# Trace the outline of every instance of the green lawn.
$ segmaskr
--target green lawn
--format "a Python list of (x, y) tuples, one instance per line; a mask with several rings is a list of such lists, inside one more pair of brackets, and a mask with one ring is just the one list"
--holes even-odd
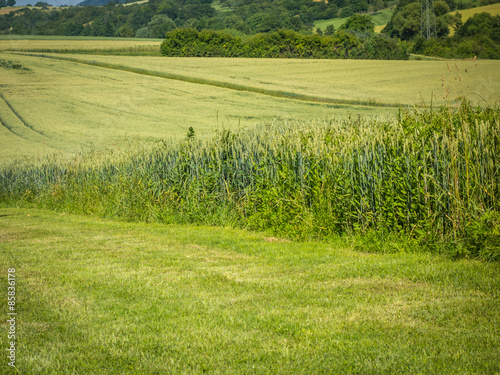
[[(16, 363), (19, 374), (196, 374), (200, 373), (255, 374), (333, 373), (340, 374), (499, 374), (498, 350), (500, 343), (500, 264), (462, 260), (455, 262), (426, 254), (404, 254), (378, 255), (352, 251), (348, 241), (325, 243), (304, 243), (286, 242), (261, 234), (227, 228), (125, 223), (37, 210), (4, 207), (0, 209), (0, 281), (7, 294), (7, 269), (16, 268)], [(2, 347), (7, 348), (7, 298), (4, 294)], [(5, 355), (0, 372), (11, 374)]]

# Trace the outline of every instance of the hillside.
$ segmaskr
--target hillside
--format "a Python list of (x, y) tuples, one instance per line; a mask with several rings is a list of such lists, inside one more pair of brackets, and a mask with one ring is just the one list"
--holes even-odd
[[(307, 34), (311, 32), (316, 21), (332, 19), (338, 16), (346, 17), (359, 12), (365, 12), (369, 10), (365, 2), (357, 4), (354, 0), (348, 3), (339, 1), (285, 0), (263, 1), (251, 0), (243, 2), (232, 0), (222, 0), (218, 1), (200, 0), (185, 1), (181, 0), (151, 0), (146, 3), (136, 3), (126, 8), (114, 2), (102, 7), (94, 6), (106, 4), (106, 0), (86, 0), (79, 5), (90, 5), (95, 7), (90, 8), (82, 7), (65, 11), (60, 17), (53, 15), (49, 9), (44, 11), (25, 8), (16, 10), (16, 19), (4, 17), (0, 19), (0, 34), (74, 35), (117, 36), (164, 37), (165, 32), (175, 28), (192, 27), (200, 30), (206, 28), (218, 30), (224, 29), (229, 30), (234, 34), (245, 35), (288, 29)], [(84, 26), (93, 24), (90, 28)]]
[[(314, 32), (331, 36), (342, 27), (348, 34), (339, 36), (337, 40), (343, 39), (356, 50), (356, 45), (369, 44), (373, 51), (383, 50), (380, 45), (399, 46), (393, 48), (402, 49), (399, 40), (407, 41), (408, 52), (434, 56), (463, 58), (467, 57), (500, 58), (500, 23), (491, 17), (487, 19), (475, 18), (470, 22), (455, 16), (457, 5), (451, 0), (435, 2), (437, 38), (433, 43), (445, 48), (423, 45), (418, 39), (420, 32), (420, 4), (418, 0), (402, 0), (393, 8), (387, 8), (388, 4), (382, 1), (370, 6), (365, 2), (350, 1), (278, 0), (272, 1), (200, 0), (152, 0), (126, 4), (112, 2), (104, 6), (87, 6), (51, 9), (17, 8), (14, 13), (0, 15), (0, 34), (36, 35), (95, 36), (132, 38), (164, 38), (167, 33), (175, 29), (219, 30), (244, 40), (250, 36), (275, 32), (279, 30), (289, 30), (302, 35), (310, 35)], [(484, 8), (494, 15), (498, 13), (498, 5), (491, 5)], [(382, 32), (383, 38), (374, 38), (372, 32)], [(85, 0), (84, 4), (101, 4), (93, 0)], [(458, 30), (459, 37), (451, 39), (452, 34)], [(480, 27), (469, 27), (471, 23), (485, 25)], [(357, 54), (348, 52), (344, 57), (351, 57)], [(325, 39), (319, 44), (329, 44)], [(479, 12), (479, 9), (464, 12)], [(214, 52), (211, 56), (222, 56)], [(400, 56), (399, 52), (389, 55)], [(315, 57), (314, 53), (306, 56)], [(359, 21), (366, 24), (360, 26)], [(365, 58), (363, 54), (357, 57)]]
[[(373, 13), (366, 13), (371, 19), (375, 27), (375, 31), (378, 32), (385, 26), (390, 19), (395, 8), (386, 8)], [(337, 29), (346, 22), (348, 18), (337, 18), (339, 17), (325, 20), (318, 20), (314, 22), (314, 27), (323, 31), (330, 25)]]
[(459, 12), (462, 16), (462, 22), (466, 21), (470, 18), (479, 13), (485, 12), (489, 13), (494, 16), (500, 15), (500, 3), (495, 3), (497, 4), (492, 4), (484, 6), (472, 8), (461, 10), (456, 10), (449, 13), (449, 14), (453, 14), (457, 12)]

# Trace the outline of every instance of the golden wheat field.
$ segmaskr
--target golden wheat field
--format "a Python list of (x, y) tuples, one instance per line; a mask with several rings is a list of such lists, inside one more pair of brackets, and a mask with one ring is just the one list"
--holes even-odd
[(119, 38), (91, 37), (40, 36), (31, 36), (27, 37), (19, 36), (2, 36), (0, 39), (0, 51), (10, 51), (57, 50), (67, 51), (74, 50), (98, 50), (121, 49), (156, 48), (159, 50), (162, 40), (161, 39)]
[(430, 105), (431, 95), (435, 104), (448, 104), (451, 97), (467, 95), (472, 101), (493, 104), (500, 96), (498, 84), (500, 80), (500, 63), (492, 60), (478, 61), (467, 60), (459, 61), (403, 61), (271, 59), (217, 58), (173, 58), (141, 56), (134, 57), (124, 56), (89, 56), (79, 55), (77, 59), (89, 62), (94, 61), (116, 65), (143, 69), (153, 72), (180, 74), (178, 75), (272, 90), (277, 90), (342, 101), (356, 101), (399, 106)]
[(474, 8), (466, 9), (455, 11), (450, 12), (450, 14), (460, 13), (462, 16), (462, 22), (466, 22), (466, 20), (470, 18), (474, 15), (478, 13), (486, 12), (489, 13), (494, 16), (499, 15), (500, 15), (500, 3), (495, 3), (497, 4), (492, 4)]
[[(191, 126), (199, 137), (218, 130), (251, 127), (278, 118), (294, 120), (336, 119), (348, 116), (394, 116), (400, 105), (411, 108), (441, 104), (453, 105), (455, 97), (465, 95), (479, 104), (494, 104), (499, 98), (500, 63), (495, 61), (380, 61), (176, 58), (149, 56), (112, 56), (104, 55), (21, 53), (2, 50), (0, 54), (0, 62), (14, 62), (24, 69), (14, 69), (0, 65), (0, 164), (16, 159), (53, 153), (74, 154), (81, 151), (120, 148), (132, 139), (160, 139), (185, 136)], [(112, 41), (94, 41), (94, 47), (104, 46)], [(25, 42), (40, 46), (41, 40), (29, 40)]]

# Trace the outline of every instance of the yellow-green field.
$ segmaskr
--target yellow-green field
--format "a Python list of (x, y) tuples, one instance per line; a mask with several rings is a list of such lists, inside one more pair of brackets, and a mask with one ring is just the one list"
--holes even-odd
[[(190, 126), (201, 136), (222, 129), (252, 126), (279, 118), (299, 120), (340, 118), (349, 115), (392, 115), (398, 111), (397, 105), (412, 106), (430, 105), (431, 96), (434, 104), (453, 103), (451, 99), (466, 93), (474, 102), (494, 104), (500, 96), (500, 63), (495, 61), (459, 61), (455, 62), (433, 61), (386, 61), (178, 58), (142, 56), (113, 56), (46, 54), (24, 54), (0, 51), (0, 61), (17, 61), (29, 70), (0, 68), (0, 162), (4, 163), (23, 156), (36, 156), (57, 151), (72, 154), (92, 148), (98, 150), (120, 147), (130, 139), (159, 139), (184, 136)], [(39, 46), (42, 41), (24, 41)], [(56, 44), (70, 41), (51, 40)], [(352, 103), (368, 103), (376, 105), (357, 105)], [(169, 73), (176, 79), (165, 78)], [(94, 40), (94, 47), (102, 45)], [(300, 99), (289, 99), (294, 94)]]
[(473, 8), (455, 11), (450, 12), (450, 14), (460, 13), (462, 16), (462, 22), (464, 22), (470, 18), (474, 15), (478, 13), (486, 12), (489, 13), (494, 16), (496, 15), (500, 15), (500, 3), (495, 3), (497, 4), (492, 4), (480, 7)]
[(108, 50), (112, 49), (117, 50), (147, 48), (159, 49), (163, 40), (159, 39), (122, 38), (90, 37), (73, 37), (57, 36), (53, 37), (47, 36), (0, 36), (0, 51), (27, 51), (60, 50), (64, 51), (77, 50)]
[(496, 61), (387, 61), (365, 60), (324, 60), (276, 59), (172, 58), (159, 57), (87, 56), (82, 55), (75, 58), (88, 62), (96, 61), (120, 67), (124, 66), (162, 73), (172, 73), (187, 77), (191, 77), (270, 90), (276, 90), (342, 101), (372, 102), (379, 104), (413, 106), (422, 104), (422, 98), (429, 104), (432, 92), (435, 96), (433, 100), (435, 104), (448, 104), (448, 98), (444, 98), (443, 84), (451, 90), (450, 95), (455, 97), (462, 94), (468, 95), (473, 100), (484, 100), (492, 105), (500, 96), (500, 90), (497, 86), (500, 79), (500, 63)]
[[(490, 13), (492, 16), (500, 15), (500, 3), (495, 3), (497, 4), (492, 4), (484, 6), (461, 10), (455, 10), (448, 13), (454, 16), (457, 12), (462, 15), (462, 22), (464, 23), (470, 18), (476, 14), (484, 12)], [(455, 31), (451, 25), (450, 28), (450, 35), (454, 35)]]

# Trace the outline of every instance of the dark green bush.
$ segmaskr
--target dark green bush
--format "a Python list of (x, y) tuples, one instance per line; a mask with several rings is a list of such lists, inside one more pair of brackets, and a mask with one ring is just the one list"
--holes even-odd
[(408, 55), (402, 45), (397, 42), (386, 37), (373, 34), (359, 37), (350, 32), (342, 30), (337, 31), (333, 36), (303, 35), (291, 30), (280, 30), (275, 32), (255, 35), (244, 42), (239, 38), (223, 32), (211, 30), (204, 30), (200, 32), (195, 29), (176, 29), (166, 34), (166, 38), (161, 47), (162, 54), (166, 56), (203, 56), (236, 57), (293, 58), (332, 58), (391, 59), (407, 59)]

